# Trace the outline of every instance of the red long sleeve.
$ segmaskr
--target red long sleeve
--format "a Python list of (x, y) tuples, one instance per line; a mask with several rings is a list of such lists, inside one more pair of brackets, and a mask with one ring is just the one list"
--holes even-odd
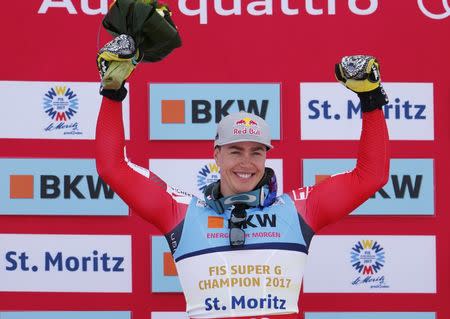
[(336, 221), (350, 213), (369, 198), (387, 182), (389, 175), (389, 156), (388, 133), (383, 113), (380, 109), (367, 113), (363, 113), (362, 130), (360, 141), (356, 166), (353, 171), (341, 174), (335, 175), (312, 187), (303, 188), (292, 192), (291, 196), (294, 200), (299, 212), (311, 228), (316, 231), (323, 227)]
[[(299, 212), (311, 228), (315, 231), (347, 215), (371, 196), (387, 182), (389, 171), (388, 133), (382, 110), (378, 110), (363, 114), (363, 123), (357, 162), (355, 169), (350, 172), (336, 175), (312, 187), (302, 188), (291, 193)], [(96, 151), (97, 169), (99, 174), (130, 207), (134, 211), (158, 228), (161, 232), (166, 233), (173, 229), (184, 217), (185, 208), (175, 202), (167, 191), (167, 185), (155, 175), (147, 171), (147, 177), (138, 172), (127, 163), (124, 156), (124, 149), (125, 145), (122, 118), (122, 107), (121, 103), (104, 98), (97, 123), (96, 144)], [(297, 196), (301, 192), (304, 196)]]
[(180, 205), (172, 199), (171, 195), (167, 192), (167, 185), (155, 175), (147, 171), (147, 177), (133, 169), (125, 159), (124, 152), (125, 143), (122, 116), (122, 103), (103, 98), (96, 129), (96, 163), (98, 172), (102, 179), (111, 186), (114, 191), (127, 203), (132, 210), (154, 225), (164, 234), (173, 229), (184, 216), (184, 212), (180, 209)]

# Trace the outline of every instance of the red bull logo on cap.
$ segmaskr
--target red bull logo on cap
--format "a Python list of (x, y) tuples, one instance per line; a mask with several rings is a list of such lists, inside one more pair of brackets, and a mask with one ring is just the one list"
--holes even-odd
[[(239, 120), (235, 122), (235, 124), (233, 128), (233, 135), (250, 135), (259, 136), (261, 135), (261, 131), (259, 128), (258, 123), (254, 120), (248, 117)], [(244, 126), (243, 128), (241, 127)]]
[(235, 122), (235, 125), (244, 125), (248, 127), (253, 126), (253, 125), (257, 126), (258, 124), (257, 122), (248, 117), (244, 118)]

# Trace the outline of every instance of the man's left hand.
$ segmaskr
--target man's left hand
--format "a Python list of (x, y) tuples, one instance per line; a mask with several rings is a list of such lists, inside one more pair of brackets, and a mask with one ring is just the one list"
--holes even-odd
[(335, 78), (349, 89), (358, 94), (361, 101), (361, 107), (363, 112), (367, 112), (376, 109), (381, 109), (381, 107), (389, 102), (388, 98), (381, 84), (380, 79), (379, 63), (373, 56), (363, 55), (356, 55), (352, 56), (347, 56), (343, 57), (341, 63), (335, 64)]

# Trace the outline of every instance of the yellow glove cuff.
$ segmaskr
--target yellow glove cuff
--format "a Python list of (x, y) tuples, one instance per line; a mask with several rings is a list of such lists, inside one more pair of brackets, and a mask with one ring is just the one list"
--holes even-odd
[(129, 58), (124, 61), (112, 61), (103, 77), (102, 82), (102, 88), (107, 89), (118, 90), (134, 70), (135, 66)]

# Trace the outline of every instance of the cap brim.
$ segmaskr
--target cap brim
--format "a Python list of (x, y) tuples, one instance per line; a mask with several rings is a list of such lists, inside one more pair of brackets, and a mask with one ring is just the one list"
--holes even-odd
[(263, 143), (259, 141), (250, 140), (246, 139), (240, 139), (231, 141), (219, 143), (218, 144), (215, 140), (214, 147), (218, 146), (222, 146), (236, 143), (243, 142), (253, 142), (261, 144), (267, 147), (268, 149), (269, 150), (275, 148), (270, 144)]

